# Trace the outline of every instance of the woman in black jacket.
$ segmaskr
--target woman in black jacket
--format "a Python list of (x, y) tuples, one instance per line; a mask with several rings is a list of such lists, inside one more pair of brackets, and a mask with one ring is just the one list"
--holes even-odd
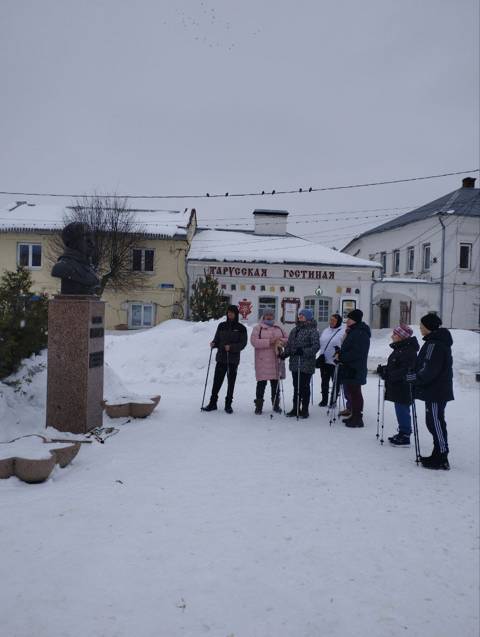
[(360, 309), (354, 309), (347, 316), (347, 333), (339, 351), (336, 355), (336, 359), (341, 365), (339, 371), (340, 383), (343, 384), (350, 400), (351, 406), (351, 416), (343, 421), (347, 427), (364, 427), (362, 415), (364, 403), (361, 388), (366, 383), (367, 375), (367, 363), (371, 333), (369, 326), (362, 321), (363, 313)]
[(419, 347), (416, 337), (412, 336), (413, 332), (409, 326), (401, 324), (393, 330), (391, 347), (393, 351), (390, 355), (386, 365), (377, 366), (377, 372), (385, 382), (385, 400), (393, 402), (398, 423), (398, 433), (388, 438), (389, 442), (395, 446), (406, 446), (410, 445), (411, 425), (411, 416), (410, 412), (411, 398), (410, 386), (405, 379), (407, 373), (415, 368), (417, 354)]

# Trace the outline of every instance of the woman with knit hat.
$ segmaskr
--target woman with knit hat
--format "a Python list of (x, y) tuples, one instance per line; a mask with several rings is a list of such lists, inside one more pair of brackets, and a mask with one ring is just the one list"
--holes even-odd
[(422, 467), (432, 469), (449, 470), (448, 454), (449, 452), (447, 432), (447, 426), (444, 413), (447, 402), (454, 400), (453, 389), (453, 365), (451, 349), (453, 341), (449, 330), (441, 327), (443, 321), (435, 314), (429, 313), (421, 318), (420, 329), (424, 343), (418, 355), (414, 372), (407, 374), (406, 380), (414, 385), (415, 397), (425, 402), (425, 411), (426, 425), (433, 438), (433, 450), (431, 456), (421, 458)]
[(385, 382), (385, 400), (393, 402), (398, 423), (398, 433), (388, 438), (389, 442), (394, 446), (409, 446), (412, 429), (410, 409), (411, 401), (410, 388), (405, 378), (407, 373), (415, 367), (419, 344), (410, 327), (404, 323), (394, 328), (392, 335), (392, 342), (390, 346), (393, 350), (389, 357), (386, 365), (377, 366), (377, 372)]
[(260, 415), (262, 411), (266, 386), (270, 380), (272, 405), (274, 412), (281, 413), (279, 387), (279, 380), (285, 378), (285, 363), (277, 357), (280, 351), (288, 341), (287, 336), (283, 328), (275, 324), (273, 310), (267, 309), (263, 313), (260, 323), (254, 327), (251, 334), (250, 341), (255, 350), (255, 372), (257, 382), (255, 404), (255, 414)]
[(289, 358), (289, 368), (292, 374), (294, 394), (292, 410), (285, 415), (290, 417), (299, 416), (303, 418), (309, 418), (310, 380), (315, 371), (315, 356), (320, 346), (318, 333), (312, 310), (306, 308), (299, 311), (296, 325), (290, 333), (287, 344), (281, 358)]

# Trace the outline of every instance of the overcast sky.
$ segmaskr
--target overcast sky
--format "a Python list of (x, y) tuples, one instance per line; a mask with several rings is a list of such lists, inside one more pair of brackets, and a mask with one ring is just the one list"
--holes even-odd
[[(479, 0), (245, 0), (39, 0), (2, 0), (0, 4), (0, 127), (0, 190), (74, 193), (109, 192), (143, 194), (236, 192), (350, 184), (421, 176), (479, 167)], [(222, 218), (221, 224), (250, 216), (255, 207), (288, 209), (293, 217), (311, 222), (290, 227), (327, 244), (344, 243), (345, 237), (363, 229), (342, 210), (415, 207), (457, 188), (462, 176), (377, 188), (273, 197), (212, 200), (139, 201), (134, 204), (162, 208), (196, 207), (201, 221)], [(323, 237), (323, 214), (329, 212), (338, 231)], [(0, 196), (0, 206), (25, 197)], [(53, 200), (26, 197), (31, 201), (46, 203)]]

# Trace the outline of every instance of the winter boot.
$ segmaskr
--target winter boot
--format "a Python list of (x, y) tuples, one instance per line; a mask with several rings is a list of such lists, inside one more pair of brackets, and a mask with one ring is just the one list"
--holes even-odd
[(402, 447), (408, 447), (410, 444), (410, 436), (402, 433), (397, 433), (396, 435), (388, 438), (388, 440), (393, 446)]
[[(297, 401), (294, 401), (291, 411), (285, 413), (287, 414), (284, 414), (288, 417), (296, 417), (297, 415)], [(298, 412), (299, 414), (299, 409)]]
[(348, 409), (346, 408), (339, 412), (339, 416), (349, 418), (351, 415), (351, 411)]
[(261, 399), (256, 399), (255, 401), (254, 399), (255, 407), (255, 412), (253, 412), (257, 415), (261, 415), (262, 413), (263, 402), (265, 402)]
[(344, 422), (346, 427), (353, 428), (360, 428), (364, 427), (364, 423), (362, 417), (362, 413), (358, 416), (354, 417), (353, 415), (349, 418), (342, 421)]
[(309, 412), (308, 403), (302, 402), (300, 413), (301, 414), (299, 414), (302, 419), (305, 419), (309, 417)]
[(421, 457), (421, 465), (425, 468), (436, 470), (449, 470), (450, 466), (448, 460), (448, 453), (440, 453), (440, 454), (429, 456), (431, 457)]
[(203, 408), (203, 411), (209, 412), (212, 411), (217, 410), (217, 398), (211, 397), (209, 402), (208, 405)]
[(282, 413), (282, 409), (280, 407), (280, 396), (277, 391), (277, 394), (275, 398), (273, 399), (272, 400), (272, 407), (274, 412), (277, 413), (281, 414)]
[(231, 414), (233, 413), (232, 404), (232, 400), (226, 398), (225, 401), (225, 412), (229, 414)]
[(319, 404), (320, 407), (324, 407), (328, 406), (328, 399), (322, 398), (321, 402)]

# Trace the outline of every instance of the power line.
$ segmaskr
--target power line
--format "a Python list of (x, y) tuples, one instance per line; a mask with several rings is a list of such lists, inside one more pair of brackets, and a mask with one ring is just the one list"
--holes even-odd
[[(301, 187), (295, 189), (285, 190), (279, 190), (275, 189), (249, 192), (233, 193), (228, 192), (211, 194), (209, 193), (193, 195), (189, 194), (165, 195), (161, 195), (103, 194), (96, 194), (93, 196), (104, 198), (108, 197), (114, 199), (192, 199), (240, 197), (267, 196), (293, 194), (305, 194), (313, 192), (329, 191), (369, 187), (410, 182), (414, 181), (427, 180), (472, 173), (477, 172), (478, 168), (476, 169), (452, 172), (432, 175), (372, 182), (339, 186)], [(24, 196), (51, 197), (82, 199), (86, 195), (78, 194), (49, 193), (4, 191), (0, 191), (0, 195)]]

